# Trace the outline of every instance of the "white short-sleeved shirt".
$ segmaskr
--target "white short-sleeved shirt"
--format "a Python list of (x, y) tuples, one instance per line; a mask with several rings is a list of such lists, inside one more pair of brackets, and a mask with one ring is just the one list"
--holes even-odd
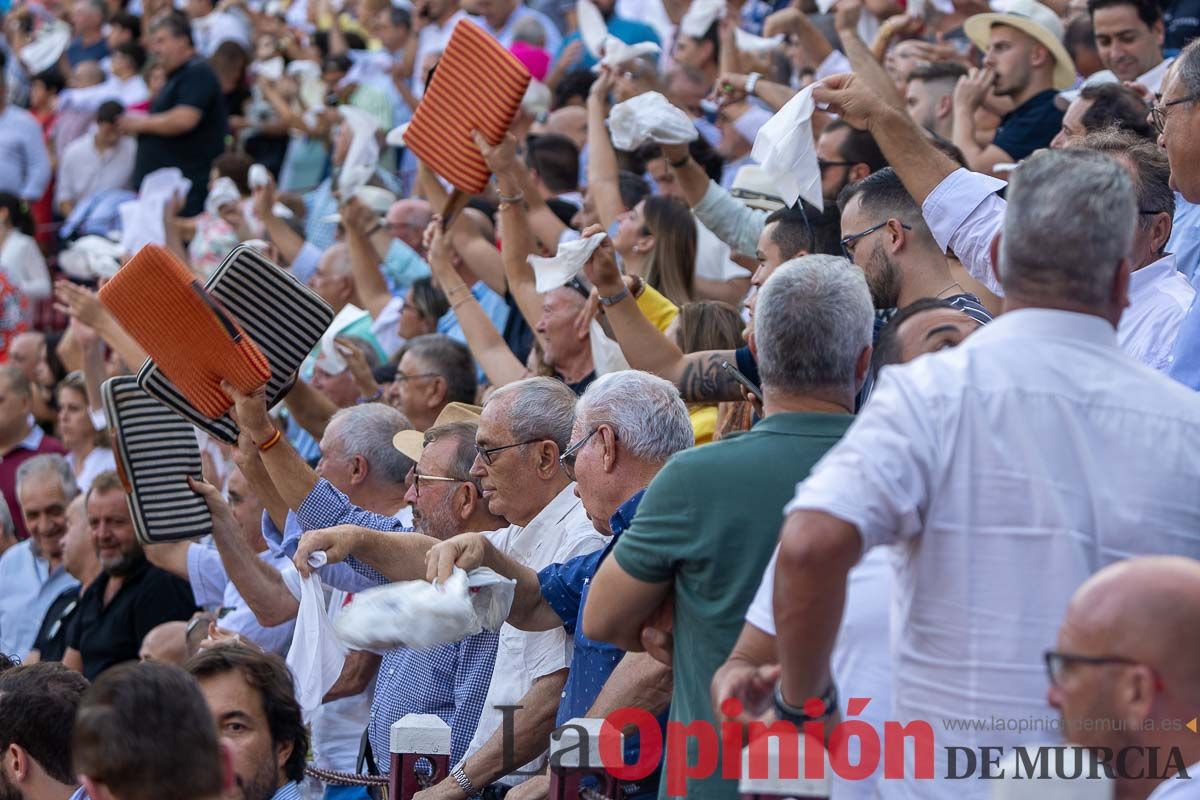
[[(820, 510), (855, 525), (866, 547), (891, 544), (898, 548), (892, 642), (892, 720), (928, 720), (935, 732), (935, 775), (946, 775), (946, 746), (1011, 746), (1058, 738), (1053, 727), (1031, 734), (1012, 730), (950, 729), (944, 720), (1032, 719), (1051, 724), (1059, 715), (1046, 705), (1047, 680), (1041, 654), (1054, 642), (1071, 594), (1092, 574), (1117, 560), (1144, 554), (1200, 555), (1200, 395), (1132, 359), (1118, 348), (1113, 327), (1099, 317), (1044, 308), (1008, 311), (953, 350), (922, 356), (907, 365), (884, 368), (869, 403), (846, 434), (799, 487), (789, 510)], [(983, 798), (987, 788), (961, 781), (945, 783), (906, 780), (889, 782), (889, 797)]]

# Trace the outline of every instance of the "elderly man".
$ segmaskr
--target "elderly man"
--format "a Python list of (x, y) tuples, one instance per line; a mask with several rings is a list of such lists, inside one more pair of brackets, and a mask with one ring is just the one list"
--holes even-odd
[[(752, 340), (763, 384), (765, 419), (746, 434), (679, 454), (654, 478), (633, 521), (595, 575), (583, 619), (584, 635), (629, 650), (640, 650), (642, 629), (674, 591), (674, 688), (670, 720), (686, 725), (696, 722), (716, 723), (709, 693), (712, 676), (735, 644), (744, 617), (777, 541), (782, 507), (795, 485), (845, 432), (853, 418), (854, 398), (868, 368), (874, 314), (865, 278), (842, 258), (809, 255), (780, 266), (765, 283), (757, 303)], [(710, 775), (687, 780), (686, 795), (690, 798), (737, 797), (737, 782), (722, 778), (720, 768)], [(729, 486), (738, 486), (737, 502), (730, 503)]]
[(1167, 71), (1172, 61), (1163, 57), (1165, 30), (1161, 7), (1155, 0), (1089, 0), (1087, 8), (1092, 20), (1095, 41), (1100, 58), (1105, 68), (1113, 72), (1119, 81), (1140, 84), (1153, 94), (1159, 94)]
[(78, 783), (71, 759), (71, 734), (78, 707), (88, 684), (82, 676), (60, 664), (39, 664), (18, 667), (4, 671), (0, 676), (0, 791), (7, 800), (74, 800), (81, 796), (76, 790)]
[(0, 491), (7, 501), (10, 513), (16, 524), (16, 539), (23, 540), (29, 535), (18, 503), (16, 487), (17, 471), (24, 462), (41, 454), (65, 454), (65, 449), (58, 440), (46, 435), (33, 421), (33, 385), (20, 369), (9, 365), (0, 365)]
[(40, 661), (61, 661), (65, 653), (70, 625), (76, 613), (81, 592), (91, 585), (101, 573), (101, 568), (91, 541), (87, 518), (85, 495), (79, 494), (71, 501), (66, 510), (66, 530), (62, 542), (62, 559), (65, 569), (77, 582), (61, 592), (53, 602), (44, 616), (32, 649), (24, 662), (33, 663)]
[[(446, 580), (454, 565), (468, 571), (483, 565), (517, 581), (516, 599), (507, 621), (520, 630), (550, 630), (561, 626), (573, 638), (574, 648), (568, 680), (558, 709), (557, 726), (579, 716), (601, 717), (633, 702), (659, 715), (669, 702), (670, 673), (643, 654), (625, 655), (619, 648), (584, 637), (581, 622), (592, 578), (634, 516), (649, 483), (673, 454), (692, 446), (693, 435), (686, 407), (672, 384), (643, 372), (625, 371), (607, 374), (592, 384), (576, 404), (574, 442), (561, 457), (564, 470), (577, 480), (576, 491), (597, 532), (610, 538), (604, 549), (535, 571), (500, 553), (483, 533), (466, 533), (435, 546), (428, 555), (428, 579)], [(627, 797), (657, 795), (657, 775), (639, 781), (640, 787), (623, 785)], [(510, 796), (545, 789), (545, 778), (537, 778), (513, 792)], [(602, 688), (611, 679), (616, 687), (603, 705), (595, 705)], [(638, 763), (637, 740), (631, 740), (625, 754), (626, 763)], [(619, 668), (622, 677), (611, 678)]]
[[(1200, 98), (1200, 42), (1195, 42), (1184, 49), (1177, 59), (1160, 101), (1152, 112), (1152, 117), (1159, 134), (1159, 142), (1166, 150), (1171, 168), (1170, 183), (1190, 203), (1200, 203), (1200, 138), (1195, 135), (1198, 106), (1195, 98)], [(1194, 389), (1200, 390), (1200, 300), (1194, 300), (1180, 331), (1173, 356), (1174, 360), (1168, 374)]]
[(122, 662), (137, 659), (143, 637), (163, 621), (189, 619), (197, 608), (187, 583), (150, 564), (135, 534), (122, 482), (115, 472), (105, 472), (96, 477), (87, 495), (86, 508), (91, 537), (103, 573), (83, 592), (68, 638), (68, 647), (62, 661), (92, 681), (106, 669)]
[[(500, 387), (484, 406), (476, 438), (477, 455), (472, 468), (490, 512), (506, 519), (511, 525), (487, 535), (496, 549), (534, 570), (600, 549), (603, 543), (594, 530), (568, 476), (560, 469), (559, 460), (569, 441), (574, 418), (575, 395), (562, 383), (548, 378), (531, 378)], [(497, 780), (509, 787), (540, 766), (569, 667), (567, 640), (562, 629), (527, 634), (505, 624), (500, 633), (500, 644), (486, 701), (466, 757), (447, 780), (429, 791), (473, 794)], [(354, 527), (308, 533), (296, 553), (297, 567), (308, 572), (307, 559), (310, 553), (323, 549), (331, 563), (345, 559), (357, 570), (374, 569), (390, 580), (409, 580), (425, 577), (425, 554), (437, 540), (416, 535), (392, 536)], [(506, 735), (502, 708), (515, 706), (513, 736)]]
[(144, 638), (138, 656), (140, 661), (151, 661), (181, 666), (188, 657), (188, 632), (193, 623), (174, 620), (160, 624), (149, 632)]
[[(1200, 562), (1189, 558), (1160, 556), (1127, 559), (1100, 570), (1076, 590), (1067, 608), (1054, 649), (1044, 654), (1050, 682), (1048, 702), (1062, 714), (1062, 729), (1071, 743), (1129, 754), (1127, 768), (1116, 775), (1118, 797), (1134, 800), (1195, 797), (1200, 774), (1200, 737), (1181, 725), (1195, 718), (1200, 701), (1200, 654), (1194, 632), (1200, 624)], [(1154, 758), (1156, 768), (1148, 768), (1145, 758)]]
[[(1020, 743), (1019, 733), (942, 725), (948, 717), (1037, 716), (1045, 678), (1037, 668), (1039, 641), (1048, 641), (1072, 591), (1103, 565), (1137, 553), (1200, 555), (1200, 509), (1177, 501), (1200, 485), (1200, 404), (1193, 393), (1137, 363), (1117, 346), (1116, 329), (1126, 302), (1138, 204), (1128, 169), (1104, 155), (1082, 151), (1051, 151), (1029, 158), (1014, 175), (997, 250), (1007, 312), (955, 349), (919, 359), (904, 369), (887, 369), (853, 428), (797, 490), (784, 528), (775, 579), (775, 610), (783, 675), (775, 700), (781, 718), (806, 722), (807, 698), (824, 698), (826, 711), (839, 691), (830, 680), (828, 657), (844, 602), (847, 572), (873, 545), (898, 544), (897, 606), (891, 721), (927, 720), (935, 734), (933, 782), (906, 773), (898, 789), (930, 797), (984, 797), (983, 785), (945, 784), (947, 747), (1007, 746)], [(893, 130), (884, 147), (894, 165), (923, 159), (924, 136), (896, 125), (897, 112), (872, 113), (873, 95), (860, 93), (854, 76), (839, 76), (817, 89), (813, 96), (856, 124)], [(984, 574), (1015, 576), (1001, 581), (978, 580)], [(909, 190), (930, 176), (915, 176)]]
[[(1006, 7), (1006, 12), (977, 14), (966, 21), (964, 28), (969, 38), (986, 54), (982, 68), (959, 82), (954, 99), (953, 143), (961, 150), (972, 170), (991, 174), (997, 164), (1020, 161), (1036, 150), (1048, 145), (1061, 127), (1062, 113), (1055, 105), (1056, 90), (1067, 89), (1075, 81), (1075, 69), (1070, 57), (1061, 43), (1062, 24), (1051, 9), (1033, 0), (1020, 0)], [(1015, 108), (1004, 117), (992, 143), (984, 147), (977, 142), (975, 115), (989, 92), (1001, 98), (1011, 98)]]
[[(294, 452), (275, 453), (288, 446), (281, 442), (266, 453), (251, 449), (251, 441), (243, 441), (243, 466), (255, 492), (264, 499), (263, 529), (272, 552), (294, 555), (301, 531), (351, 521), (394, 533), (409, 530), (395, 515), (400, 504), (410, 500), (421, 516), (421, 531), (429, 535), (387, 536), (403, 543), (432, 542), (475, 527), (492, 529), (503, 522), (486, 511), (478, 485), (456, 485), (472, 483), (469, 472), (474, 453), (472, 429), (465, 444), (462, 431), (434, 433), (426, 442), (441, 441), (417, 467), (412, 486), (405, 494), (405, 477), (413, 468), (412, 458), (392, 445), (398, 435), (409, 433), (407, 421), (397, 410), (377, 403), (340, 411), (329, 424), (321, 446), (326, 455), (314, 474)], [(379, 660), (369, 654), (354, 654), (357, 665), (335, 688), (340, 696), (364, 691), (377, 669), (380, 674), (367, 713), (362, 714), (377, 761), (386, 771), (390, 724), (408, 713), (438, 713), (455, 731), (451, 749), (456, 756), (466, 752), (491, 679), (497, 636), (487, 632), (454, 645), (448, 645), (428, 651), (390, 650)], [(230, 512), (212, 486), (200, 486), (214, 512), (214, 538), (227, 571), (262, 625), (274, 625), (296, 617), (299, 602), (277, 571), (252, 556)], [(350, 592), (382, 582), (377, 573), (364, 569), (365, 578), (341, 564), (322, 568), (321, 577), (327, 584)], [(238, 397), (247, 431), (260, 427), (261, 398)], [(317, 751), (338, 747), (334, 740), (347, 735), (333, 729), (314, 733)], [(331, 605), (336, 614), (346, 594), (335, 592)], [(328, 764), (332, 769), (354, 769), (353, 755), (347, 763)], [(420, 484), (419, 473), (434, 478)], [(339, 709), (355, 700), (347, 695)], [(452, 491), (448, 478), (459, 478)]]
[[(13, 656), (23, 660), (33, 647), (40, 623), (57, 597), (77, 583), (63, 565), (63, 538), (66, 531), (66, 510), (77, 490), (70, 467), (61, 455), (43, 455), (24, 462), (18, 470), (16, 492), (30, 537), (5, 551), (0, 560), (0, 619), (0, 654)], [(12, 529), (12, 520), (5, 509), (0, 515), (0, 528)]]
[(48, 346), (46, 335), (39, 331), (30, 331), (17, 334), (9, 344), (8, 359), (11, 365), (19, 368), (29, 381), (32, 390), (33, 412), (36, 421), (40, 423), (53, 423), (57, 421), (57, 411), (54, 406), (55, 377), (48, 363)]
[(409, 341), (400, 360), (393, 383), (387, 392), (388, 400), (402, 411), (417, 430), (424, 430), (431, 426), (447, 405), (454, 402), (474, 404), (476, 395), (476, 370), (467, 347), (444, 334), (436, 333), (416, 337)]

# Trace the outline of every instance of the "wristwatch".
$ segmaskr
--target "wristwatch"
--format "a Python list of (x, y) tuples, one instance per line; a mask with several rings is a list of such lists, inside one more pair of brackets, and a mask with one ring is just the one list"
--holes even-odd
[(455, 769), (449, 774), (468, 798), (473, 798), (479, 796), (479, 792), (473, 785), (465, 773), (461, 766)]
[(818, 716), (812, 716), (806, 713), (804, 709), (792, 706), (785, 701), (782, 694), (782, 682), (777, 682), (774, 691), (774, 703), (779, 719), (790, 722), (798, 727), (809, 721), (820, 721), (829, 717), (837, 710), (838, 696), (836, 685), (831, 682), (822, 695), (818, 699), (824, 704), (824, 712)]
[(761, 73), (753, 72), (746, 77), (744, 88), (745, 94), (752, 96), (755, 94), (755, 90), (757, 83), (762, 77)]
[(629, 288), (623, 286), (622, 290), (618, 293), (609, 297), (601, 296), (598, 297), (600, 304), (607, 307), (614, 305), (629, 296)]

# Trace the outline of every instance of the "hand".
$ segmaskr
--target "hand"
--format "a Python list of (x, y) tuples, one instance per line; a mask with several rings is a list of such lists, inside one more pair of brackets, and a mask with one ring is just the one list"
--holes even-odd
[(221, 380), (220, 388), (234, 401), (233, 418), (242, 430), (246, 431), (257, 445), (262, 445), (274, 436), (276, 429), (270, 419), (267, 409), (265, 395), (265, 386), (259, 387), (249, 395), (245, 395), (227, 381)]
[(375, 379), (371, 368), (361, 350), (344, 338), (336, 338), (334, 343), (337, 351), (346, 362), (361, 396), (365, 398), (373, 396), (378, 392), (379, 386)]
[(602, 65), (599, 74), (590, 87), (587, 103), (589, 108), (602, 108), (607, 102), (608, 96), (614, 85), (616, 73), (613, 68)]
[(852, 32), (856, 34), (863, 6), (861, 0), (838, 0), (834, 8), (835, 12), (835, 30), (839, 32)]
[(352, 197), (341, 206), (340, 214), (343, 224), (347, 231), (364, 237), (368, 235), (373, 227), (377, 227), (378, 219), (374, 211), (357, 197)]
[(251, 237), (244, 235), (249, 233), (245, 218), (238, 202), (231, 202), (225, 204), (218, 209), (218, 214), (222, 220), (226, 222), (238, 235), (239, 239), (246, 239)]
[(483, 565), (487, 550), (487, 541), (482, 533), (463, 533), (435, 545), (426, 553), (426, 581), (444, 583), (451, 577), (454, 567), (458, 567), (468, 572)]
[(764, 414), (762, 401), (745, 386), (738, 384), (739, 389), (745, 402), (749, 403), (753, 412), (761, 418)]
[(955, 87), (953, 98), (954, 108), (972, 114), (982, 106), (996, 79), (996, 74), (990, 69), (972, 69), (968, 75), (959, 79)]
[(262, 221), (274, 216), (273, 210), (276, 200), (276, 189), (273, 177), (268, 173), (266, 185), (252, 189), (253, 204), (256, 216)]
[(658, 609), (644, 622), (640, 637), (641, 643), (649, 655), (661, 663), (669, 667), (673, 666), (673, 626), (674, 608), (673, 596), (665, 599)]
[(461, 800), (465, 797), (455, 781), (451, 778), (447, 778), (437, 784), (427, 789), (421, 791), (413, 795), (413, 800)]
[(600, 312), (601, 308), (599, 300), (599, 292), (593, 285), (587, 301), (576, 316), (575, 325), (575, 333), (581, 340), (590, 328), (591, 321), (595, 319)]
[(251, 474), (265, 474), (265, 468), (262, 464), (260, 452), (251, 438), (244, 430), (239, 430), (237, 446), (233, 448), (231, 454), (234, 465), (249, 479)]
[(558, 60), (563, 66), (565, 70), (573, 69), (581, 60), (584, 53), (584, 45), (581, 39), (576, 39), (564, 48)]
[(1147, 106), (1152, 106), (1155, 102), (1156, 98), (1155, 94), (1150, 88), (1143, 84), (1133, 81), (1126, 81), (1123, 85), (1138, 93)]
[(100, 302), (95, 293), (84, 287), (66, 280), (59, 280), (55, 286), (56, 310), (69, 315), (74, 320), (78, 320), (86, 325), (96, 328), (108, 317), (108, 311)]
[[(611, 239), (606, 237), (596, 249), (585, 265), (585, 274), (590, 282), (598, 289), (600, 294), (607, 297), (620, 293), (623, 287), (620, 270), (617, 265)], [(593, 225), (584, 230), (580, 235), (584, 238), (605, 231), (601, 225)]]
[(517, 165), (516, 140), (512, 134), (507, 132), (499, 143), (492, 146), (479, 131), (472, 131), (472, 137), (490, 170), (497, 175), (506, 175), (515, 170)]
[(427, 259), (434, 281), (445, 294), (462, 281), (453, 270), (454, 253), (450, 239), (443, 227), (443, 219), (441, 215), (434, 215), (423, 236), (423, 241), (427, 254)]
[(852, 74), (840, 74), (824, 79), (816, 84), (812, 96), (817, 104), (826, 103), (853, 127), (861, 129), (868, 129), (872, 120), (889, 108), (882, 100), (861, 78)]
[(241, 529), (228, 504), (213, 484), (202, 481), (197, 481), (189, 475), (188, 484), (192, 491), (201, 496), (205, 501), (212, 517), (213, 525), (213, 537), (219, 540), (225, 537), (236, 537), (241, 535)]
[(394, 60), (391, 69), (391, 74), (394, 81), (398, 83), (402, 83), (411, 80), (413, 70), (413, 66), (409, 64), (406, 58), (402, 57)]
[(353, 553), (362, 529), (352, 525), (341, 525), (333, 527), (304, 533), (299, 542), (294, 560), (295, 567), (302, 576), (306, 577), (314, 571), (307, 561), (314, 552), (323, 551), (329, 564), (341, 562)]
[(794, 7), (788, 7), (770, 14), (764, 21), (763, 30), (763, 37), (770, 38), (781, 33), (786, 35), (795, 33), (802, 25), (805, 19), (803, 12)]
[(84, 352), (88, 352), (97, 347), (100, 343), (100, 339), (94, 328), (84, 323), (77, 319), (72, 318), (68, 326), (71, 337)]
[[(774, 688), (783, 670), (778, 663), (758, 666), (739, 662), (727, 662), (714, 675), (711, 686), (711, 695), (714, 712), (719, 721), (733, 721), (743, 724), (762, 719), (766, 715), (773, 714), (773, 702)], [(735, 699), (741, 702), (744, 711), (736, 716), (726, 716), (720, 707), (727, 699)]]
[(748, 76), (736, 73), (722, 73), (714, 85), (713, 96), (714, 101), (723, 105), (743, 100), (746, 96), (746, 84)]
[(147, 118), (145, 116), (123, 113), (117, 119), (117, 127), (121, 134), (129, 136), (135, 136), (142, 132), (145, 126), (144, 124)]
[(537, 775), (525, 781), (514, 788), (505, 795), (506, 800), (546, 800), (549, 796), (549, 783), (550, 779), (548, 775)]

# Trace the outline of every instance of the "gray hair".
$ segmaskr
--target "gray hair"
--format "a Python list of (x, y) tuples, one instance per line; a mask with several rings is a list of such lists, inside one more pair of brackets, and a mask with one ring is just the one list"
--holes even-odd
[(15, 525), (4, 493), (0, 490), (0, 538), (11, 538), (15, 536)]
[(1192, 40), (1180, 53), (1171, 68), (1177, 80), (1181, 81), (1188, 96), (1200, 95), (1200, 40)]
[(22, 497), (22, 488), (27, 482), (48, 476), (54, 477), (58, 482), (65, 500), (69, 502), (80, 492), (72, 469), (64, 456), (57, 454), (43, 454), (29, 459), (20, 465), (17, 471), (15, 484), (18, 500)]
[(754, 324), (759, 370), (764, 386), (800, 395), (814, 388), (835, 388), (853, 393), (856, 389), (855, 367), (861, 354), (871, 343), (874, 320), (874, 309), (864, 273), (842, 257), (827, 255), (808, 255), (788, 261), (779, 267), (763, 286), (756, 304)]
[(508, 425), (515, 442), (534, 440), (553, 440), (561, 451), (565, 449), (570, 440), (575, 414), (576, 396), (562, 381), (544, 377), (535, 377), (507, 384), (496, 390), (489, 399), (487, 405), (504, 402)]
[[(1173, 217), (1175, 213), (1175, 199), (1169, 183), (1170, 165), (1165, 150), (1154, 143), (1129, 131), (1112, 127), (1090, 133), (1079, 143), (1078, 148), (1107, 154), (1132, 166), (1135, 179), (1134, 187), (1138, 208), (1138, 227), (1145, 230), (1154, 224), (1156, 214), (1165, 213)], [(1162, 255), (1166, 245), (1165, 240), (1157, 255)]]
[(476, 368), (468, 347), (444, 334), (432, 333), (415, 337), (408, 341), (404, 352), (418, 359), (425, 369), (442, 377), (446, 383), (446, 402), (474, 403), (477, 389)]
[(1041, 151), (1023, 161), (1012, 177), (1007, 194), (1008, 203), (1001, 237), (999, 265), (1000, 279), (1007, 293), (1047, 301), (1067, 300), (1091, 306), (1104, 306), (1110, 296), (1118, 264), (1132, 252), (1137, 205), (1130, 171), (1107, 155), (1084, 150)]
[(395, 434), (404, 430), (411, 430), (413, 426), (401, 411), (382, 403), (367, 403), (342, 409), (333, 415), (327, 427), (337, 424), (336, 439), (346, 456), (361, 455), (367, 462), (370, 472), (383, 480), (395, 483), (404, 483), (409, 472), (414, 466), (414, 462), (395, 448), (393, 441)]
[(633, 455), (650, 463), (662, 464), (675, 453), (694, 445), (694, 434), (687, 408), (674, 384), (646, 372), (627, 370), (608, 373), (594, 381), (580, 398), (576, 407), (576, 417), (586, 430), (601, 422), (609, 423), (615, 429), (620, 446), (629, 450)]
[(454, 441), (455, 449), (450, 463), (447, 468), (448, 473), (447, 477), (454, 477), (474, 484), (480, 489), (480, 479), (469, 474), (478, 454), (475, 445), (478, 426), (476, 422), (463, 421), (443, 424), (429, 429), (424, 433), (423, 447), (427, 447), (434, 442), (443, 440)]

